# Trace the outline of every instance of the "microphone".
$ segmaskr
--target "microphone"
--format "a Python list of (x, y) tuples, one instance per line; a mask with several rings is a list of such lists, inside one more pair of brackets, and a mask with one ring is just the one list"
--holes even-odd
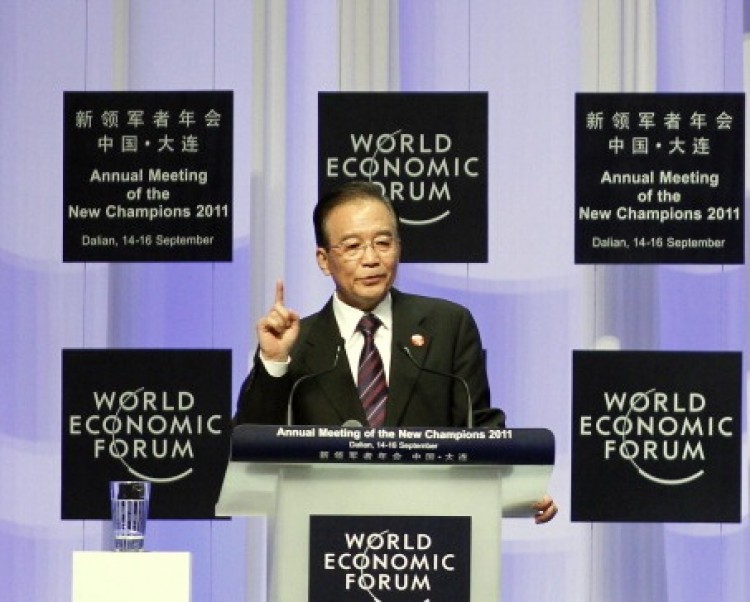
[(466, 394), (467, 404), (467, 417), (466, 415), (467, 428), (473, 428), (474, 424), (473, 417), (473, 409), (472, 398), (468, 383), (464, 378), (456, 374), (440, 371), (419, 364), (412, 355), (408, 347), (398, 342), (398, 347), (402, 350), (409, 359), (419, 370), (459, 381), (463, 386)]
[(292, 426), (293, 412), (293, 406), (294, 396), (297, 389), (302, 383), (310, 379), (316, 378), (332, 371), (336, 369), (342, 349), (344, 349), (345, 343), (343, 339), (340, 339), (332, 365), (320, 371), (304, 375), (298, 378), (292, 385), (287, 401), (287, 426)]
[(342, 424), (342, 427), (347, 428), (362, 428), (363, 424), (359, 421), (355, 419), (349, 419)]

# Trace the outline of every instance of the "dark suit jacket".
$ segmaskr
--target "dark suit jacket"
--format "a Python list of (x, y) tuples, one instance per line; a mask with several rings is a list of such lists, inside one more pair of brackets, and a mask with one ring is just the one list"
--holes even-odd
[[(428, 373), (416, 367), (400, 347), (407, 346), (418, 366), (464, 377), (468, 384), (473, 398), (474, 426), (503, 426), (506, 418), (501, 410), (490, 408), (490, 397), (480, 336), (474, 319), (466, 308), (448, 301), (403, 293), (392, 289), (393, 341), (385, 426), (465, 426), (467, 422), (467, 399), (465, 387), (455, 379)], [(295, 391), (292, 404), (294, 424), (340, 425), (351, 419), (365, 424), (366, 420), (343, 347), (334, 369), (337, 347), (342, 342), (330, 300), (321, 311), (302, 320), (299, 337), (292, 350), (288, 373), (282, 378), (269, 376), (256, 352), (253, 369), (241, 389), (234, 423), (286, 424), (289, 395), (294, 382), (304, 375), (323, 373), (300, 383)], [(424, 345), (413, 344), (412, 335), (422, 335)]]

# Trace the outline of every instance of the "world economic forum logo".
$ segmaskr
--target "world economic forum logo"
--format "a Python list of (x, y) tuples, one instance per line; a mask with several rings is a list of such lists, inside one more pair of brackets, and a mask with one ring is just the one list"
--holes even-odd
[(716, 415), (708, 411), (708, 401), (703, 393), (692, 391), (686, 393), (658, 391), (653, 387), (645, 391), (604, 391), (600, 403), (601, 414), (596, 415), (584, 415), (579, 418), (579, 436), (599, 439), (603, 461), (621, 460), (632, 466), (638, 475), (653, 483), (666, 486), (680, 486), (694, 481), (704, 476), (707, 459), (707, 442), (714, 438), (731, 438), (736, 436), (736, 425), (733, 415)]
[(405, 262), (486, 262), (488, 253), (488, 97), (485, 92), (441, 92), (421, 93), (399, 92), (320, 92), (318, 109), (318, 177), (320, 193), (325, 193), (335, 185), (355, 180), (376, 184), (397, 210), (403, 244), (400, 259)]
[(368, 132), (351, 133), (349, 139), (350, 144), (349, 155), (342, 157), (335, 156), (326, 158), (326, 177), (335, 180), (342, 178), (369, 181), (379, 186), (383, 194), (399, 207), (404, 203), (414, 203), (428, 209), (429, 213), (411, 218), (400, 215), (399, 222), (410, 226), (428, 226), (443, 220), (451, 214), (451, 206), (461, 201), (455, 184), (463, 179), (474, 179), (482, 176), (484, 167), (479, 156), (473, 153), (465, 155), (460, 151), (451, 134), (439, 132), (435, 133), (411, 132), (404, 127), (394, 131), (375, 134)]
[[(740, 352), (626, 351), (575, 351), (573, 355), (572, 482), (571, 518), (575, 521), (695, 522), (734, 522), (740, 519), (742, 360)], [(678, 493), (680, 504), (672, 503)]]
[(320, 602), (334, 600), (369, 600), (373, 602), (436, 602), (440, 600), (468, 600), (470, 587), (470, 570), (471, 522), (469, 517), (443, 516), (353, 516), (313, 515), (310, 524), (310, 602)]
[(196, 457), (195, 440), (204, 437), (218, 437), (222, 435), (223, 416), (218, 413), (205, 414), (197, 403), (195, 393), (185, 390), (148, 390), (145, 386), (132, 390), (91, 390), (85, 413), (69, 415), (67, 436), (88, 438), (92, 458), (97, 461), (106, 455), (120, 463), (132, 477), (158, 483), (174, 482), (188, 477), (193, 471), (192, 464)]
[(112, 480), (143, 480), (153, 483), (149, 514), (154, 518), (214, 518), (215, 505), (229, 453), (231, 392), (231, 352), (227, 350), (199, 349), (69, 349), (63, 351), (62, 422), (62, 518), (77, 519), (109, 518), (108, 482)]

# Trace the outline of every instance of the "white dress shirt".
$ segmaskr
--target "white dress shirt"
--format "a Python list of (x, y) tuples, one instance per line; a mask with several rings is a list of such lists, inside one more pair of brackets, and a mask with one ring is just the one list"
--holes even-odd
[[(365, 313), (344, 303), (334, 293), (333, 300), (333, 310), (341, 335), (345, 342), (346, 351), (355, 384), (357, 381), (360, 355), (364, 344), (364, 335), (355, 328)], [(392, 334), (392, 300), (390, 292), (372, 312), (382, 323), (375, 333), (374, 341), (382, 360), (386, 377), (386, 382), (389, 382)]]

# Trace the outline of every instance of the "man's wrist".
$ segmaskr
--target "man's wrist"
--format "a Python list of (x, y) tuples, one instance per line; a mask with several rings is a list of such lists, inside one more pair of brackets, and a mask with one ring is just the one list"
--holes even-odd
[(283, 377), (288, 371), (288, 367), (291, 360), (290, 355), (284, 360), (267, 359), (264, 355), (262, 351), (259, 351), (259, 358), (268, 374), (274, 377)]

